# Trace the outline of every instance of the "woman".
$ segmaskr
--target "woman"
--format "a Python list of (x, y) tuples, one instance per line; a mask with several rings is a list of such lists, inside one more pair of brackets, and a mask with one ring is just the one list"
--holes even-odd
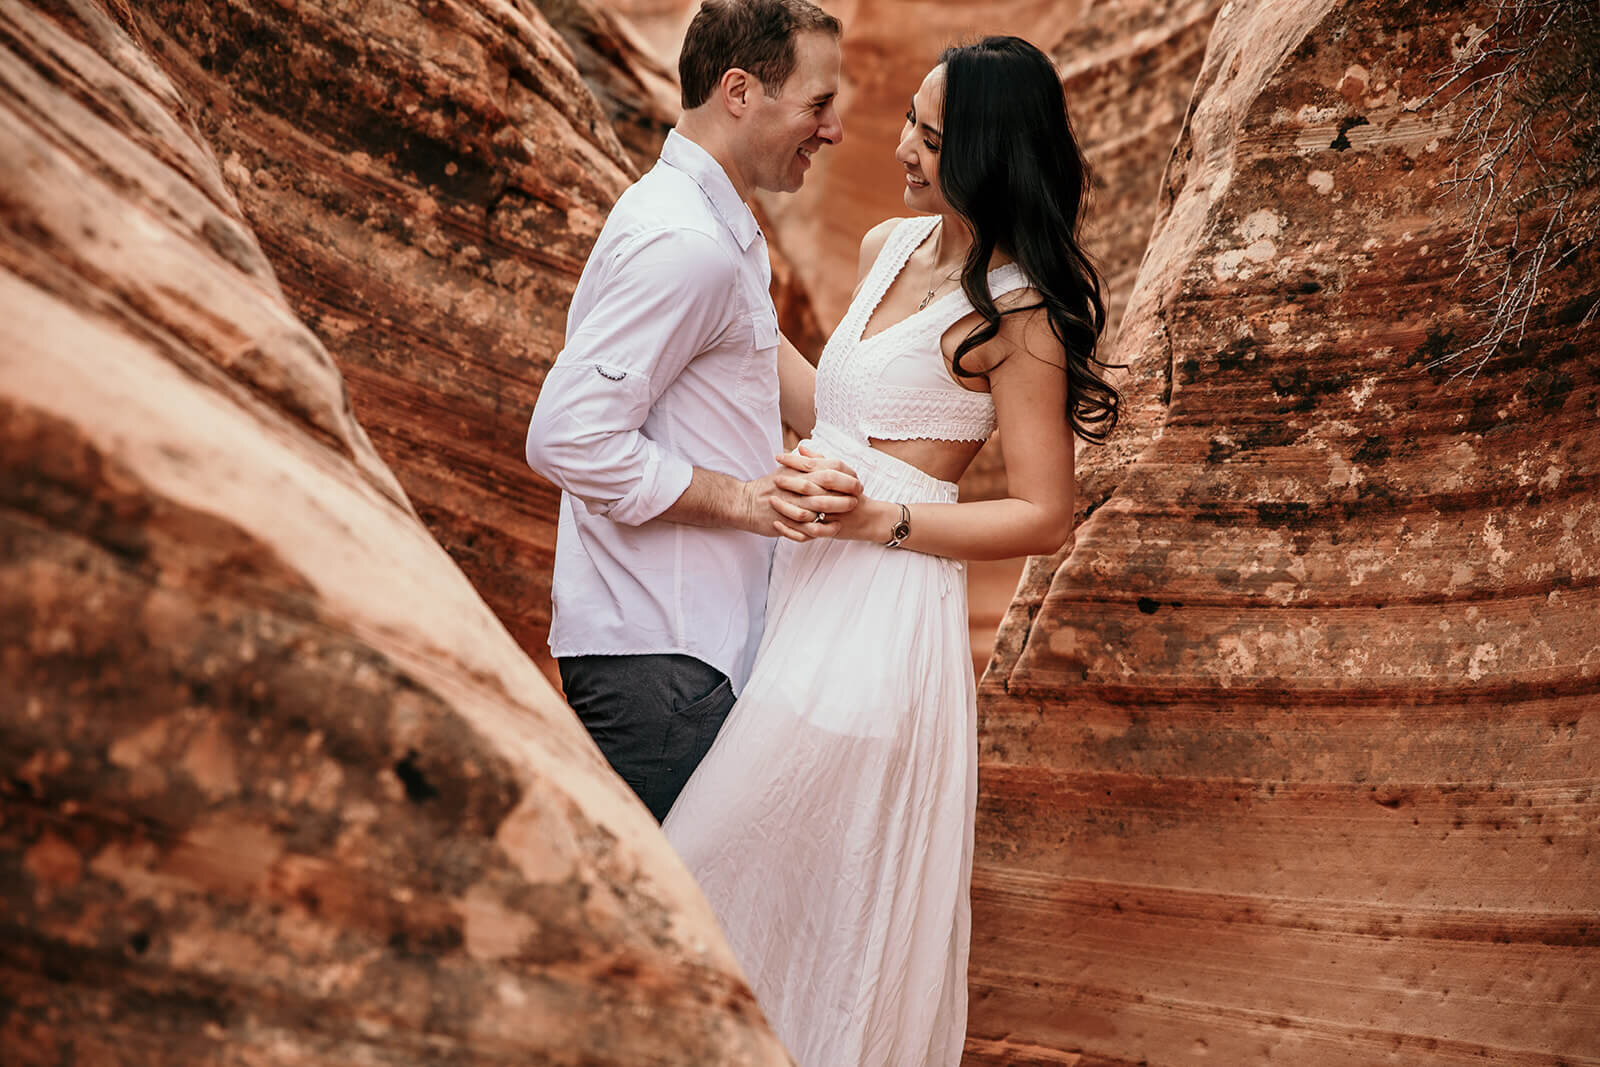
[[(1060, 83), (1048, 57), (1018, 38), (996, 37), (947, 51), (914, 95), (896, 156), (905, 169), (905, 204), (923, 216), (885, 222), (865, 235), (857, 293), (818, 365), (815, 430), (803, 449), (844, 460), (866, 486), (858, 507), (816, 540), (818, 516), (786, 504), (768, 602), (768, 622), (752, 677), (717, 740), (669, 814), (663, 828), (706, 892), (769, 1020), (803, 1067), (954, 1065), (960, 1059), (965, 1028), (970, 875), (976, 794), (975, 694), (961, 560), (1053, 553), (1069, 538), (1073, 513), (1073, 434), (1101, 441), (1116, 422), (1117, 394), (1097, 376), (1094, 348), (1104, 320), (1097, 275), (1077, 244), (1086, 174), (1069, 126)], [(1010, 496), (1002, 500), (957, 504), (955, 482), (998, 425)]]

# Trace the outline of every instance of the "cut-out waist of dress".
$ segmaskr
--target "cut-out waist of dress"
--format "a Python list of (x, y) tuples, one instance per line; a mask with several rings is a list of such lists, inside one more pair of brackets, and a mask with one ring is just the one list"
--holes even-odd
[(938, 479), (905, 461), (873, 447), (837, 426), (819, 421), (806, 444), (810, 450), (842, 461), (856, 471), (869, 497), (906, 503), (925, 502), (949, 503), (957, 501), (958, 489), (955, 483)]

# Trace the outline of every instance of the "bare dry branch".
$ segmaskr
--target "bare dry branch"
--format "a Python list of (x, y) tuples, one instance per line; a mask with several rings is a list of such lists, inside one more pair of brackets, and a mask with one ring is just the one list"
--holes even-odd
[[(1489, 25), (1452, 43), (1453, 62), (1435, 74), (1436, 87), (1417, 106), (1465, 107), (1455, 139), (1456, 151), (1451, 176), (1440, 183), (1442, 192), (1466, 199), (1472, 222), (1455, 248), (1461, 257), (1457, 279), (1475, 298), (1471, 303), (1487, 323), (1480, 335), (1428, 365), (1458, 364), (1454, 376), (1475, 376), (1503, 344), (1516, 345), (1524, 335), (1547, 273), (1572, 261), (1600, 240), (1600, 204), (1580, 193), (1600, 180), (1600, 6), (1591, 0), (1497, 0)], [(1600, 310), (1599, 293), (1579, 325), (1593, 321)], [(1501, 236), (1510, 222), (1510, 239)]]

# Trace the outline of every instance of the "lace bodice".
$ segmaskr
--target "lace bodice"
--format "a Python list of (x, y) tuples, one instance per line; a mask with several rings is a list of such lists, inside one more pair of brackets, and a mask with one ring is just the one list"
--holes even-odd
[[(903, 220), (890, 234), (844, 318), (827, 343), (818, 365), (816, 404), (818, 421), (844, 430), (854, 439), (906, 440), (916, 438), (959, 441), (986, 441), (996, 424), (992, 398), (986, 393), (965, 389), (950, 377), (939, 345), (945, 331), (974, 310), (960, 288), (941, 296), (924, 308), (864, 339), (862, 334), (876, 307), (915, 249), (928, 238), (938, 220), (930, 216)], [(989, 288), (995, 298), (1029, 284), (1019, 267), (1009, 263), (988, 273)]]

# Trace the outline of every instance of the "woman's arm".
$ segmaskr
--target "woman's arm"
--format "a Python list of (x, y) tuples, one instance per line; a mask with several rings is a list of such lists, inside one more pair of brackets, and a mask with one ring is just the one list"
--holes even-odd
[(803, 438), (811, 434), (815, 423), (815, 368), (780, 331), (777, 363), (780, 389), (780, 412), (783, 423)]
[[(900, 547), (952, 558), (980, 560), (1053, 553), (1070, 538), (1074, 507), (1074, 440), (1066, 414), (1067, 384), (1064, 355), (1042, 308), (1006, 316), (996, 337), (973, 353), (973, 362), (992, 366), (987, 375), (995, 405), (1009, 496), (1001, 500), (950, 504), (910, 503), (911, 532)], [(836, 537), (885, 543), (901, 514), (898, 502), (861, 498), (858, 508), (837, 518)], [(804, 525), (809, 515), (779, 508), (794, 522), (780, 524), (780, 534), (803, 540), (816, 528)]]

